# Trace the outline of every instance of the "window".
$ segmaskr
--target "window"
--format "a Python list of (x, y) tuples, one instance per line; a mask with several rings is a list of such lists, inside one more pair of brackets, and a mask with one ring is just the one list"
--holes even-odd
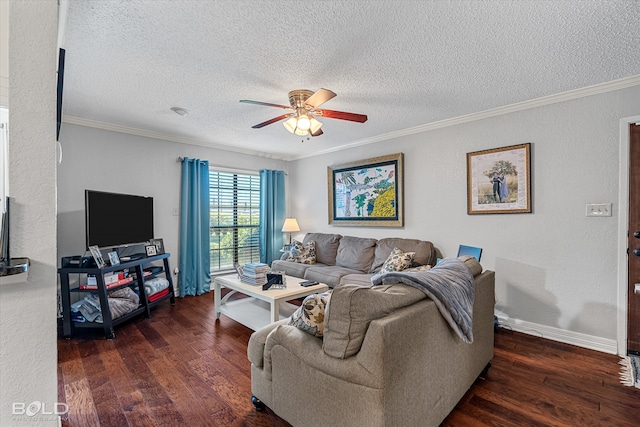
[(260, 261), (260, 240), (259, 236), (260, 214), (260, 177), (256, 175), (214, 171), (210, 171), (210, 243), (211, 271), (232, 269), (235, 263), (243, 264)]

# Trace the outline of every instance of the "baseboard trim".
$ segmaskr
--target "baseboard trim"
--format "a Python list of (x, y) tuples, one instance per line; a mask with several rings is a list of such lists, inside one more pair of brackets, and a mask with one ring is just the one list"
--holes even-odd
[(614, 339), (609, 339), (580, 333), (533, 323), (517, 319), (513, 319), (506, 317), (498, 316), (499, 323), (500, 327), (504, 327), (511, 330), (556, 341), (581, 347), (611, 354), (618, 354), (617, 347), (617, 341)]

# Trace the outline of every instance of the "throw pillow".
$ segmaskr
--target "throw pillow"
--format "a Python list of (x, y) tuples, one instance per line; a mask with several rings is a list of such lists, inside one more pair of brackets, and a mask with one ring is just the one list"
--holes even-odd
[(416, 252), (404, 252), (398, 248), (394, 248), (391, 252), (389, 256), (382, 266), (380, 271), (381, 273), (390, 272), (401, 271), (411, 266)]
[(315, 241), (312, 240), (303, 245), (302, 243), (296, 240), (293, 240), (290, 250), (288, 258), (285, 260), (305, 264), (316, 264), (316, 254)]
[(290, 318), (289, 324), (297, 327), (317, 337), (322, 337), (324, 333), (324, 323), (325, 309), (329, 301), (332, 291), (320, 294), (313, 294), (306, 296), (300, 307), (294, 312)]

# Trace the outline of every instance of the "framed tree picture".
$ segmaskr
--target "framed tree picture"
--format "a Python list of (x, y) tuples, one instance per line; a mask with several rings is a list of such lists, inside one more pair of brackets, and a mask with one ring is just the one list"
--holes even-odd
[(468, 214), (519, 213), (532, 213), (531, 198), (530, 143), (524, 144), (467, 153), (467, 196)]
[(389, 155), (337, 165), (328, 167), (328, 222), (335, 225), (400, 227), (404, 225), (403, 210), (403, 152)]

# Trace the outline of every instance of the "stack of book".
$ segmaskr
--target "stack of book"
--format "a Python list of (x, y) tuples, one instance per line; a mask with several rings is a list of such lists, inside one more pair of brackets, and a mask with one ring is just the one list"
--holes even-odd
[(240, 280), (244, 283), (252, 285), (264, 285), (266, 282), (266, 273), (271, 270), (268, 265), (263, 263), (250, 263), (243, 266), (240, 271)]

